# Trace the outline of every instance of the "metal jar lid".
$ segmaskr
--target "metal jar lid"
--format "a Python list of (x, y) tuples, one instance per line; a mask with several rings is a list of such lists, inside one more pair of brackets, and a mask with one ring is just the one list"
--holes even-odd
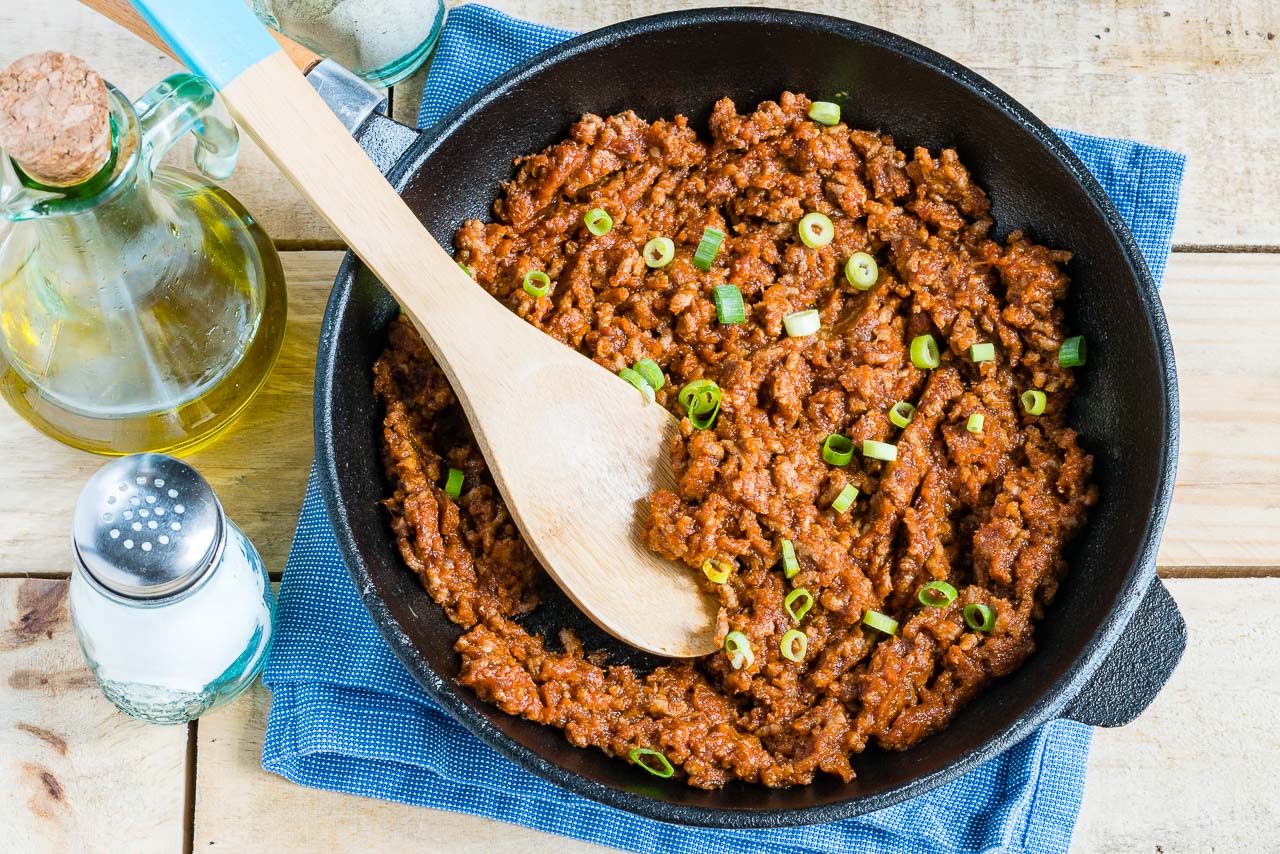
[(176, 597), (197, 586), (219, 562), (225, 539), (224, 513), (211, 487), (195, 469), (172, 457), (154, 452), (121, 457), (100, 469), (87, 483), (79, 497), (73, 514), (72, 537), (76, 559), (90, 582), (105, 594), (134, 603), (156, 603)]

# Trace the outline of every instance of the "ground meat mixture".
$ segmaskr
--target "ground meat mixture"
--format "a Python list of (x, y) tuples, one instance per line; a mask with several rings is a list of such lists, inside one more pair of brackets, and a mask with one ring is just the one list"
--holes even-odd
[[(721, 603), (718, 635), (740, 630), (750, 641), (754, 661), (736, 671), (726, 653), (665, 664), (644, 675), (588, 649), (568, 630), (551, 643), (521, 626), (545, 578), (496, 491), (450, 387), (410, 325), (399, 321), (375, 370), (377, 394), (385, 405), (385, 459), (395, 492), (386, 502), (403, 558), (451, 619), (462, 627), (460, 682), (506, 712), (562, 729), (570, 742), (625, 758), (637, 747), (661, 751), (688, 785), (712, 789), (735, 779), (778, 787), (811, 782), (819, 772), (852, 779), (851, 759), (869, 744), (901, 750), (944, 728), (964, 703), (1022, 663), (1034, 648), (1033, 630), (1066, 571), (1063, 550), (1095, 500), (1090, 459), (1065, 421), (1074, 377), (1058, 364), (1069, 253), (1036, 245), (1017, 233), (993, 240), (989, 200), (951, 150), (900, 152), (888, 135), (812, 122), (807, 97), (787, 93), (743, 116), (727, 98), (715, 104), (706, 140), (682, 118), (649, 122), (630, 112), (606, 118), (587, 114), (558, 145), (520, 160), (488, 223), (470, 220), (456, 234), (457, 256), (486, 290), (527, 321), (614, 371), (650, 357), (667, 375), (657, 403), (684, 417), (676, 393), (692, 379), (710, 378), (723, 390), (722, 408), (711, 429), (696, 429), (686, 417), (670, 452), (678, 489), (653, 494), (646, 541), (655, 551), (684, 564)], [(824, 462), (821, 445), (832, 433), (896, 444), (897, 460), (885, 463), (856, 454), (845, 467)], [(870, 252), (879, 262), (879, 281), (866, 292), (849, 286), (843, 265), (854, 252)], [(747, 308), (743, 324), (718, 323), (712, 287), (737, 285)], [(796, 222), (813, 210), (831, 218), (835, 238), (821, 249), (804, 246)], [(819, 310), (823, 327), (809, 337), (787, 338), (783, 316), (811, 307)], [(935, 335), (943, 355), (936, 370), (914, 367), (909, 342), (923, 334)], [(659, 270), (646, 267), (641, 247), (658, 235), (675, 241), (675, 259)], [(923, 583), (948, 580), (960, 593), (948, 607), (925, 607), (917, 598)], [(708, 226), (727, 235), (709, 272), (691, 262)], [(991, 607), (996, 621), (989, 633), (968, 628), (961, 610), (973, 602)], [(816, 600), (798, 624), (784, 609), (784, 596), (801, 586)], [(780, 654), (781, 635), (795, 627), (808, 637), (802, 663)], [(529, 296), (521, 282), (530, 270), (544, 270), (553, 283), (546, 297)], [(595, 237), (582, 220), (595, 207), (612, 215), (612, 231)], [(700, 571), (709, 558), (732, 565), (729, 581), (715, 586)], [(1024, 413), (1019, 394), (1042, 389), (1048, 406), (1037, 418)], [(892, 616), (899, 628), (891, 636), (863, 624), (868, 609)], [(793, 542), (800, 570), (788, 580), (779, 561), (781, 540)], [(902, 430), (888, 416), (898, 400), (916, 405), (914, 419)], [(844, 514), (829, 506), (847, 483), (861, 494)], [(443, 492), (448, 467), (466, 474), (460, 499)], [(996, 359), (974, 364), (969, 348), (994, 343)], [(975, 412), (985, 416), (979, 433), (965, 427)]]

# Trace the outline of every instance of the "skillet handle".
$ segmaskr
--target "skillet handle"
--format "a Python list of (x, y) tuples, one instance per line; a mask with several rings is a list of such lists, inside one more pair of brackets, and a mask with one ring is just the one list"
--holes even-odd
[(1170, 678), (1186, 647), (1187, 635), (1186, 624), (1171, 595), (1158, 577), (1153, 577), (1143, 599), (1118, 640), (1097, 670), (1069, 703), (1061, 716), (1094, 726), (1115, 727), (1126, 725), (1138, 717), (1151, 703)]

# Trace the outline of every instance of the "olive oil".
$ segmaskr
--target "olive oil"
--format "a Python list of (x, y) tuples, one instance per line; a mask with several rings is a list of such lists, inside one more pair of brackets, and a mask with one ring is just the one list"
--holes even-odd
[(112, 151), (103, 173), (71, 188), (47, 187), (32, 180), (0, 153), (0, 392), (15, 410), (41, 431), (67, 444), (98, 453), (124, 454), (142, 451), (188, 451), (214, 437), (236, 418), (269, 376), (283, 339), (287, 300), (280, 260), (263, 229), (232, 196), (201, 176), (157, 165), (161, 154), (189, 129), (197, 136), (197, 162), (207, 173), (225, 177), (234, 165), (237, 135), (206, 81), (189, 75), (174, 75), (132, 105), (111, 88)]
[(123, 454), (139, 451), (188, 451), (209, 440), (234, 420), (269, 376), (282, 342), (286, 312), (285, 282), (279, 259), (263, 229), (231, 195), (194, 174), (163, 168), (154, 176), (154, 189), (172, 204), (169, 234), (179, 243), (187, 227), (198, 244), (181, 276), (162, 276), (142, 293), (130, 293), (124, 281), (94, 283), (94, 299), (82, 300), (52, 287), (33, 257), (0, 282), (0, 329), (9, 343), (0, 390), (11, 406), (41, 431), (67, 444), (98, 453)]

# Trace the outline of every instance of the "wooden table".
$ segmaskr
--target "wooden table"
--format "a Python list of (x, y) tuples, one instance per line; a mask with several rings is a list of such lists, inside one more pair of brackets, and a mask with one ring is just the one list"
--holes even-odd
[[(1275, 851), (1280, 815), (1272, 767), (1280, 753), (1280, 684), (1270, 674), (1280, 635), (1280, 457), (1272, 438), (1280, 422), (1280, 361), (1273, 353), (1280, 316), (1280, 133), (1280, 5), (1271, 0), (1082, 0), (1066, 3), (1025, 0), (829, 0), (772, 3), (811, 7), (897, 31), (969, 64), (1054, 125), (1126, 136), (1184, 151), (1191, 157), (1164, 295), (1180, 368), (1183, 411), (1182, 459), (1159, 568), (1190, 624), (1190, 644), (1181, 668), (1148, 712), (1128, 728), (1097, 731), (1074, 852)], [(82, 482), (104, 461), (53, 443), (0, 406), (0, 734), (0, 849), (19, 851), (309, 851), (356, 847), (370, 851), (579, 852), (604, 849), (488, 820), (303, 789), (259, 769), (268, 694), (259, 687), (233, 705), (186, 728), (150, 728), (118, 713), (95, 691), (66, 616), (68, 516)], [(333, 236), (250, 143), (229, 186), (265, 224), (283, 253), (291, 295), (284, 353), (270, 383), (230, 433), (194, 459), (275, 572), (282, 569), (311, 455), (310, 398), (316, 340), (323, 304), (341, 254)], [(176, 67), (154, 50), (68, 0), (0, 6), (0, 65), (37, 48), (73, 50), (133, 97)], [(580, 30), (684, 5), (676, 0), (499, 0), (493, 4), (519, 15)], [(393, 92), (395, 115), (411, 122), (422, 76)]]

